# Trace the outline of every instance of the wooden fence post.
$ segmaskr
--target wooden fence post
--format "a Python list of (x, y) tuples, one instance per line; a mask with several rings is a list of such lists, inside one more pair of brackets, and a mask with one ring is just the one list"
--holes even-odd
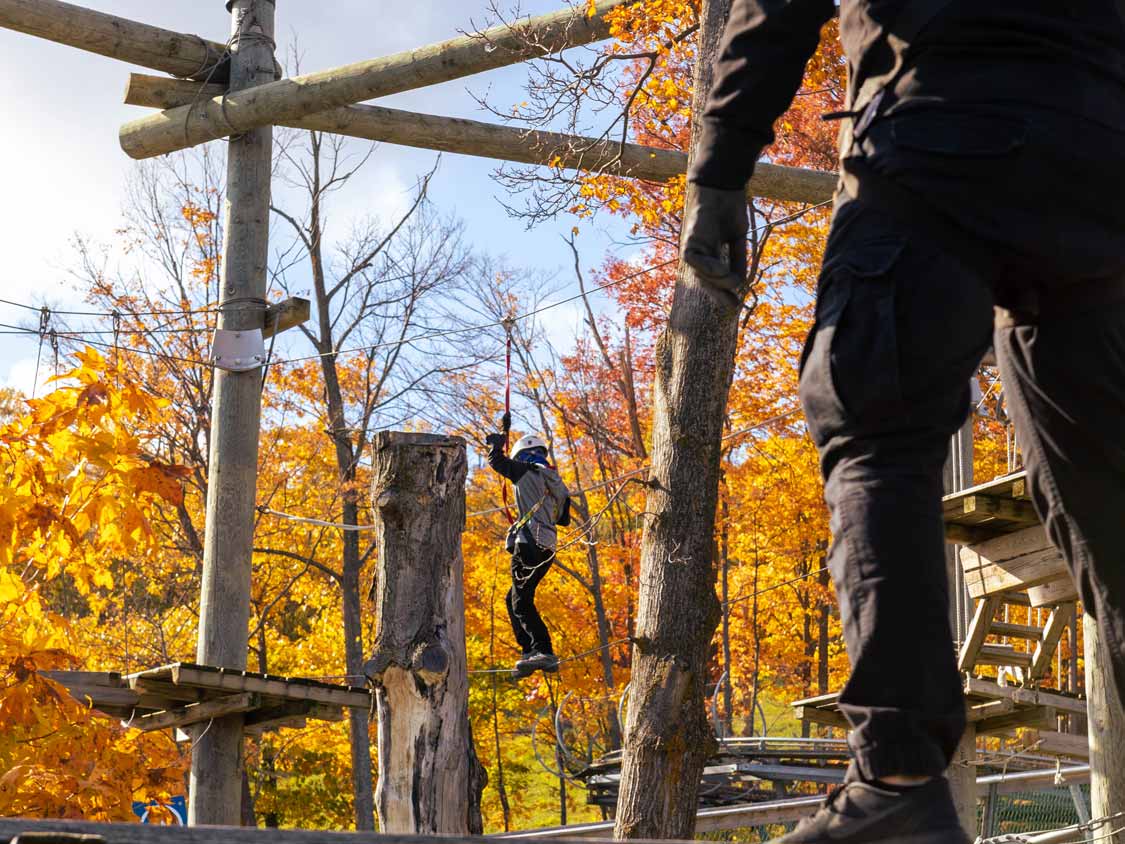
[(376, 685), (378, 705), (379, 776), (376, 797), (382, 832), (390, 834), (481, 834), (480, 798), (487, 776), (476, 756), (469, 723), (461, 537), (465, 522), (466, 446), (461, 438), (381, 431), (374, 440), (374, 476), (372, 494), (378, 527), (376, 613), (378, 621), (373, 654), (364, 671)]
[[(1106, 669), (1108, 658), (1094, 619), (1087, 612), (1083, 618), (1084, 648), (1091, 774), (1091, 815), (1094, 819), (1125, 813), (1125, 715), (1114, 684)], [(1125, 825), (1119, 818), (1107, 827), (1097, 829), (1092, 835), (1103, 835)], [(1122, 844), (1125, 840), (1125, 833), (1105, 839), (1110, 844)]]

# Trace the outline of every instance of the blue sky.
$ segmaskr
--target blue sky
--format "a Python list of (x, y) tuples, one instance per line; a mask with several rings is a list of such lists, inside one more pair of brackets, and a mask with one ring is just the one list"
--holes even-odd
[[(130, 65), (0, 29), (0, 84), (5, 92), (4, 132), (0, 133), (0, 159), (7, 163), (0, 207), (0, 298), (59, 307), (79, 305), (80, 299), (67, 280), (67, 270), (76, 263), (71, 241), (75, 233), (110, 243), (118, 226), (126, 177), (134, 163), (118, 148), (118, 126), (143, 112), (120, 102)], [(305, 71), (318, 70), (444, 40), (485, 21), (487, 0), (420, 0), (408, 4), (379, 0), (284, 0), (278, 3), (279, 55), (298, 37)], [(491, 178), (495, 162), (446, 154), (431, 194), (438, 206), (463, 218), (469, 240), (481, 249), (548, 274), (558, 269), (560, 280), (569, 285), (571, 258), (561, 238), (575, 222), (567, 216), (527, 231), (522, 221), (510, 219), (497, 200), (504, 192)], [(491, 103), (502, 106), (519, 102), (526, 69), (517, 66), (384, 99), (378, 102), (409, 110), (488, 120), (470, 93), (488, 94)], [(336, 213), (390, 213), (403, 204), (417, 176), (433, 165), (433, 153), (385, 145), (342, 200), (345, 206)], [(224, 42), (230, 23), (220, 0), (84, 0), (83, 6)], [(0, 383), (28, 389), (35, 369), (36, 341), (0, 335)], [(609, 249), (621, 253), (624, 228), (603, 218), (593, 227), (585, 226), (581, 241), (584, 266), (599, 265)], [(552, 315), (556, 340), (573, 333), (579, 317), (576, 309), (558, 308)], [(524, 0), (520, 10), (531, 15), (554, 10), (563, 0)], [(0, 322), (27, 324), (27, 313), (0, 304)]]

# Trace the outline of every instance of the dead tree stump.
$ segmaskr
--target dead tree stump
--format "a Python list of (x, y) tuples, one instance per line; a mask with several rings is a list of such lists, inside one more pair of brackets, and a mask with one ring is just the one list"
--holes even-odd
[(461, 539), (465, 521), (466, 446), (461, 438), (383, 431), (375, 438), (372, 498), (377, 523), (376, 632), (373, 655), (364, 670), (376, 687), (378, 710), (378, 782), (376, 800), (383, 833), (399, 834), (481, 834), (480, 797), (487, 777), (475, 754), (469, 719)]

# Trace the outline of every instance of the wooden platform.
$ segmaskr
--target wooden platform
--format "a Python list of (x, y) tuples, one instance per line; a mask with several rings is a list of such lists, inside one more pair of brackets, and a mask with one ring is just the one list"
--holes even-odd
[[(968, 720), (975, 725), (978, 735), (993, 735), (1006, 734), (1018, 728), (1036, 728), (1045, 736), (1056, 729), (1056, 719), (1059, 714), (1086, 714), (1086, 704), (1083, 699), (1053, 691), (999, 685), (993, 681), (976, 678), (966, 678), (964, 687)], [(838, 706), (839, 692), (792, 703), (796, 717), (803, 722), (847, 730), (851, 727)], [(1070, 746), (1064, 742), (1051, 740), (1049, 744), (1053, 755), (1082, 758), (1081, 754), (1066, 752), (1053, 752)]]
[(304, 726), (307, 719), (334, 721), (343, 720), (347, 708), (370, 708), (373, 698), (366, 688), (335, 685), (306, 679), (281, 677), (185, 663), (174, 664), (127, 675), (115, 673), (52, 671), (43, 674), (62, 685), (77, 699), (106, 714), (121, 718), (128, 726), (146, 731), (184, 727), (232, 714), (245, 713), (246, 732), (257, 733), (279, 728)]
[(942, 499), (947, 541), (965, 545), (974, 544), (1006, 534), (1013, 533), (1040, 523), (1027, 492), (1026, 472), (1019, 472), (946, 496)]

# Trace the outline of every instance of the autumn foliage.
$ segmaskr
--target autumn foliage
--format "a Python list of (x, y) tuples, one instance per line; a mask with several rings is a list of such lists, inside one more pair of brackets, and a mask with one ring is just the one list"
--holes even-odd
[[(568, 776), (621, 742), (617, 714), (629, 674), (650, 432), (654, 350), (674, 289), (684, 187), (586, 173), (575, 183), (566, 226), (581, 235), (604, 214), (625, 219), (640, 245), (628, 257), (581, 254), (587, 290), (605, 289), (580, 301), (585, 328), (566, 348), (556, 348), (533, 320), (514, 325), (515, 436), (535, 429), (550, 441), (555, 462), (575, 494), (576, 526), (562, 532), (557, 565), (540, 588), (538, 601), (564, 663), (557, 679), (540, 675), (517, 686), (498, 672), (519, 656), (503, 603), (509, 580), (500, 482), (480, 461), (483, 437), (503, 410), (500, 319), (542, 305), (529, 277), (502, 267), (479, 271), (468, 309), (496, 323), (455, 337), (443, 351), (455, 357), (479, 340), (486, 348), (472, 365), (451, 364), (388, 399), (371, 400), (410, 343), (381, 358), (361, 343), (363, 323), (344, 342), (282, 340), (265, 378), (249, 655), (251, 670), (346, 682), (345, 601), (369, 644), (374, 622), (369, 597), (375, 569), (369, 534), (360, 540), (358, 571), (343, 570), (345, 536), (333, 527), (276, 517), (276, 512), (335, 522), (348, 507), (361, 524), (370, 524), (368, 426), (453, 430), (465, 436), (477, 458), (467, 491), (469, 516), (464, 541), (470, 709), (479, 757), (490, 775), (483, 803), (487, 832), (558, 822), (562, 787), (570, 821), (598, 818)], [(152, 216), (123, 230), (124, 248), (145, 258), (158, 280), (109, 277), (95, 259), (85, 261), (88, 300), (114, 317), (98, 348), (72, 349), (74, 365), (43, 398), (17, 403), (0, 437), (0, 815), (129, 820), (132, 803), (182, 795), (190, 748), (161, 733), (141, 735), (73, 700), (45, 673), (53, 670), (132, 671), (194, 657), (206, 492), (212, 368), (206, 363), (218, 296), (221, 197), (218, 179), (197, 188), (176, 171), (177, 195), (163, 207), (156, 189), (141, 190)], [(812, 301), (830, 210), (756, 199), (751, 206), (752, 279), (727, 415), (714, 563), (725, 604), (710, 668), (723, 732), (790, 735), (801, 729), (786, 712), (789, 701), (837, 688), (848, 667), (824, 559), (830, 538), (815, 455), (796, 402), (799, 354), (812, 320)], [(689, 151), (697, 0), (644, 0), (613, 12), (613, 55), (628, 141)], [(248, 785), (258, 821), (269, 825), (348, 828), (353, 822), (347, 725), (310, 722), (309, 728), (262, 735), (246, 743)], [(819, 117), (841, 107), (843, 64), (831, 22), (793, 108), (780, 119), (770, 161), (820, 169), (834, 168), (836, 128)], [(1007, 455), (996, 445), (982, 455), (979, 473), (1001, 471)], [(386, 266), (394, 274), (419, 250), (413, 243)], [(355, 459), (340, 470), (345, 441)], [(403, 301), (388, 293), (379, 308)]]

